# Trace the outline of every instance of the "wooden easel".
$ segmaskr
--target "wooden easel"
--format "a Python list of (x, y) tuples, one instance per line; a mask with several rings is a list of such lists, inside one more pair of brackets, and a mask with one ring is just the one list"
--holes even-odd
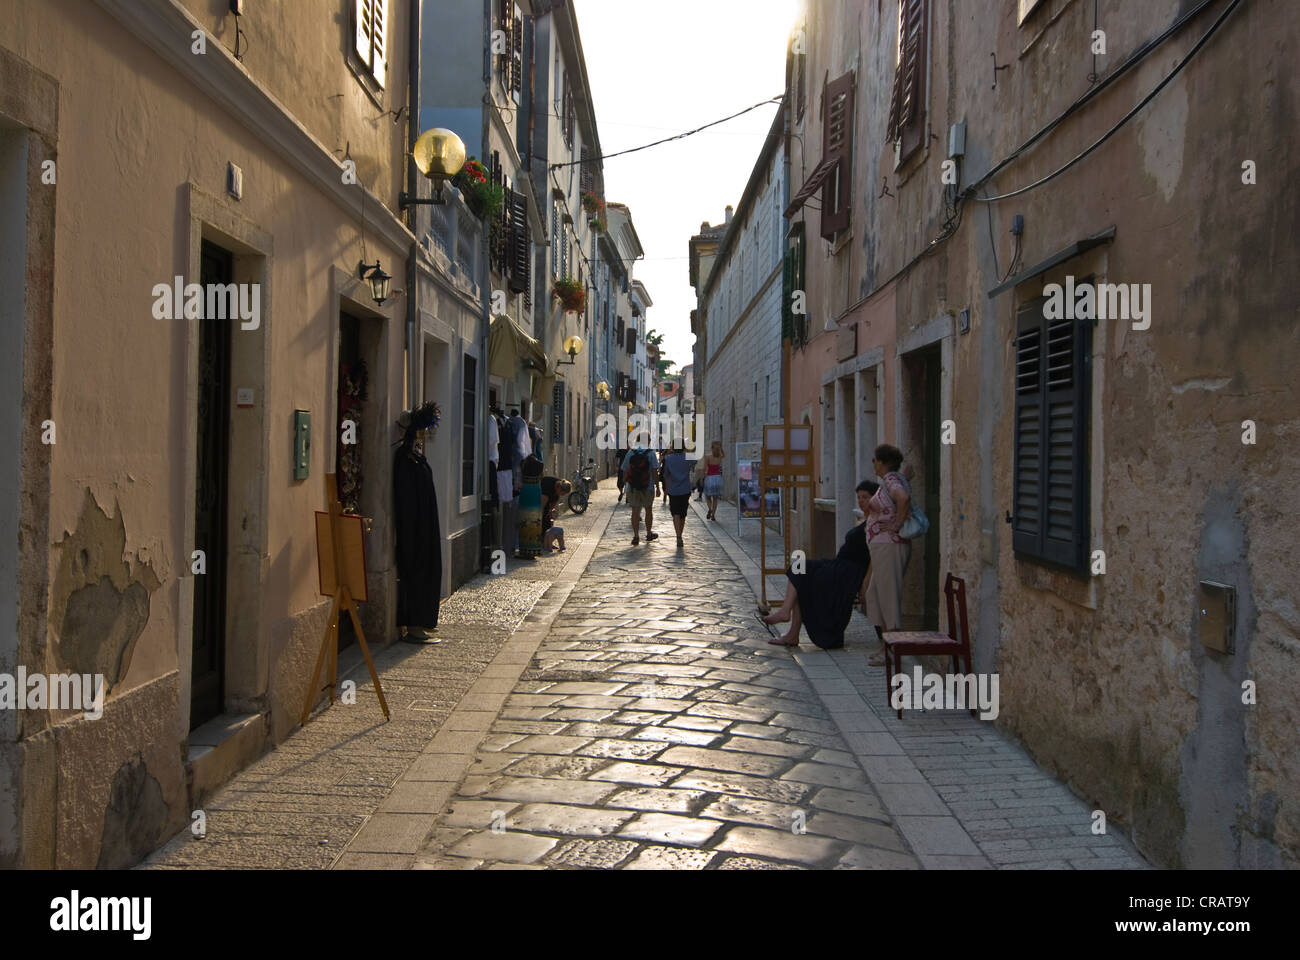
[[(336, 475), (330, 474), (325, 476), (330, 531), (328, 548), (318, 547), (318, 563), (325, 569), (331, 569), (334, 575), (332, 579), (322, 574), (322, 592), (332, 588), (332, 605), (325, 633), (308, 690), (301, 721), (304, 725), (309, 719), (324, 662), (328, 653), (330, 664), (330, 679), (327, 685), (330, 692), (330, 703), (334, 702), (337, 685), (337, 664), (339, 625), (344, 610), (350, 617), (364, 658), (386, 720), (391, 718), (377, 673), (357, 613), (356, 603), (348, 582), (347, 569), (340, 561), (340, 527), (343, 514), (337, 498)], [(327, 550), (330, 563), (325, 563)]]
[(799, 489), (808, 490), (810, 504), (813, 490), (813, 458), (811, 425), (766, 424), (759, 473), (760, 507), (760, 550), (761, 594), (760, 609), (767, 613), (772, 609), (767, 597), (767, 576), (785, 573), (787, 567), (774, 568), (767, 565), (767, 499), (766, 494), (769, 487), (781, 490), (781, 515), (786, 564), (790, 563), (793, 532), (790, 515), (794, 508), (794, 501)]

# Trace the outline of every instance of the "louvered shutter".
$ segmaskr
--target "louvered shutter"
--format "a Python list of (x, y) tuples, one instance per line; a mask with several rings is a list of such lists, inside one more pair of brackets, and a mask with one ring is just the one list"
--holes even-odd
[(907, 156), (920, 144), (922, 137), (921, 129), (924, 125), (925, 65), (927, 48), (928, 0), (900, 0), (899, 60), (896, 72), (887, 133), (889, 140), (902, 140), (902, 155)]
[[(508, 87), (517, 103), (522, 90), (523, 68), (524, 20), (519, 16), (514, 16), (512, 29), (510, 50), (511, 64), (510, 82)], [(512, 2), (511, 7), (513, 12), (514, 6)]]
[(528, 292), (530, 285), (530, 226), (527, 215), (526, 199), (524, 195), (513, 191), (509, 195), (511, 214), (510, 257), (510, 291), (517, 293)]
[(595, 186), (594, 167), (590, 160), (590, 149), (584, 146), (581, 151), (580, 175), (581, 193), (595, 193)]
[(854, 117), (854, 76), (851, 71), (828, 85), (825, 92), (823, 142), (823, 163), (834, 161), (835, 166), (826, 176), (822, 189), (822, 237), (829, 239), (849, 226), (852, 170), (852, 148)]
[(1043, 316), (1044, 298), (1025, 304), (1018, 313), (1015, 347), (1015, 463), (1013, 483), (1013, 548), (1020, 553), (1083, 573), (1088, 568), (1089, 494), (1087, 454), (1091, 376), (1090, 353), (1091, 319), (1048, 319)]
[(373, 0), (374, 19), (372, 28), (373, 52), (371, 63), (371, 72), (376, 82), (381, 88), (385, 86), (387, 56), (386, 37), (388, 0)]
[(355, 0), (355, 13), (356, 29), (354, 45), (356, 54), (367, 67), (371, 65), (373, 12), (373, 0)]

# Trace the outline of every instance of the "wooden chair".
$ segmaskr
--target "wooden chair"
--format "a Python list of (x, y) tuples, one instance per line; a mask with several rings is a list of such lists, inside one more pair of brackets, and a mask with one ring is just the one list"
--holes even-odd
[[(944, 590), (946, 596), (949, 634), (927, 631), (917, 632), (889, 631), (884, 634), (887, 704), (892, 691), (892, 675), (901, 672), (901, 657), (906, 656), (939, 656), (948, 655), (952, 657), (954, 670), (960, 670), (963, 657), (965, 664), (965, 673), (973, 673), (967, 614), (965, 581), (948, 572)], [(973, 717), (978, 714), (973, 705), (970, 710)], [(898, 718), (902, 718), (902, 708), (897, 708)]]

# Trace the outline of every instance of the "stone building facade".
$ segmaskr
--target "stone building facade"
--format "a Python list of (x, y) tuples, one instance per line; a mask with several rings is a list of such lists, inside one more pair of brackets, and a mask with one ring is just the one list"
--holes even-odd
[[(706, 331), (707, 348), (702, 361), (707, 370), (703, 388), (706, 445), (720, 439), (726, 455), (723, 468), (725, 498), (734, 499), (736, 489), (734, 473), (735, 443), (761, 440), (764, 424), (781, 422), (781, 338), (784, 246), (785, 160), (782, 113), (778, 112), (734, 214), (729, 207), (722, 238), (714, 253), (706, 242), (692, 242), (692, 274), (697, 277), (697, 318)], [(709, 258), (707, 271), (695, 258)]]
[[(1300, 857), (1300, 696), (1289, 682), (1300, 637), (1285, 556), (1297, 527), (1284, 511), (1297, 469), (1293, 391), (1297, 193), (1282, 187), (1299, 167), (1297, 87), (1289, 64), (1300, 24), (1282, 0), (1182, 2), (1093, 6), (1073, 0), (1003, 3), (997, 15), (974, 18), (943, 0), (808, 2), (792, 37), (786, 109), (791, 160), (790, 247), (809, 310), (795, 320), (792, 416), (819, 425), (820, 500), (836, 512), (835, 533), (850, 525), (847, 497), (878, 441), (899, 445), (916, 471), (913, 494), (933, 523), (911, 559), (905, 603), (912, 620), (939, 627), (942, 577), (950, 571), (966, 579), (976, 670), (1000, 673), (1002, 723), (1159, 864), (1210, 868), (1295, 866)], [(1203, 616), (1205, 582), (1227, 585), (1230, 652)], [(821, 552), (833, 544), (811, 519), (802, 535)], [(1080, 299), (1063, 309), (1064, 292), (1089, 287), (1105, 307)]]
[[(420, 396), (411, 334), (421, 308), (442, 322), (455, 379), (472, 351), (479, 317), (479, 227), (453, 193), (442, 214), (459, 240), (450, 251), (425, 251), (417, 239), (429, 230), (398, 205), (399, 192), (429, 190), (408, 177), (407, 157), (415, 132), (413, 3), (341, 3), (331, 12), (284, 0), (249, 5), (242, 18), (201, 0), (22, 3), (0, 22), (0, 189), (3, 193), (3, 271), (22, 297), (8, 299), (2, 323), (12, 342), (4, 424), (23, 457), (0, 487), (17, 522), (2, 550), (0, 672), (103, 674), (102, 718), (88, 720), (81, 711), (0, 710), (0, 865), (41, 867), (120, 867), (131, 863), (181, 827), (215, 785), (297, 726), (330, 604), (318, 591), (314, 513), (325, 507), (325, 474), (349, 475), (345, 498), (371, 522), (366, 541), (369, 596), (360, 616), (372, 646), (392, 639), (395, 601), (391, 461), (397, 415)], [(429, 450), (444, 497), (460, 474), (461, 404), (449, 399)], [(379, 302), (358, 272), (362, 260), (394, 277), (388, 297)], [(191, 311), (169, 295), (191, 283), (203, 285)], [(222, 291), (235, 283), (242, 312), (232, 319)], [(354, 421), (356, 445), (342, 441), (344, 419)]]

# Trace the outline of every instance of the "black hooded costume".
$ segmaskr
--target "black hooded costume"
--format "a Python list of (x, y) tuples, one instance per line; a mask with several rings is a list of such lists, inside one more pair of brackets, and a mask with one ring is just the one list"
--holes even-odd
[(406, 428), (406, 433), (395, 455), (393, 472), (396, 561), (398, 578), (397, 623), (399, 627), (435, 629), (438, 621), (442, 574), (442, 545), (436, 492), (431, 468), (425, 456), (414, 449), (415, 431), (437, 425), (436, 405), (428, 403), (414, 411)]

